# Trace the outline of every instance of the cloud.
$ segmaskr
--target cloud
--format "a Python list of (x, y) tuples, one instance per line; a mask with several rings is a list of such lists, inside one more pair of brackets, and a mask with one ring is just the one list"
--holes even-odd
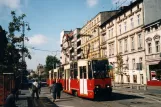
[(31, 37), (29, 37), (29, 42), (27, 42), (31, 45), (41, 45), (47, 43), (48, 41), (47, 37), (41, 34), (36, 34), (38, 35), (35, 35)]
[(100, 0), (87, 0), (87, 3), (89, 7), (93, 7), (98, 4), (98, 1)]
[(0, 6), (4, 6), (9, 8), (12, 9), (19, 9), (21, 4), (21, 1), (19, 0), (0, 0)]

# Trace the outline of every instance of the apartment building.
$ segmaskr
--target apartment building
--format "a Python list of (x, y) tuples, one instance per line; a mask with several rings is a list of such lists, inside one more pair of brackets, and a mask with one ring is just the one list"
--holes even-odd
[(145, 39), (146, 42), (145, 43), (146, 51), (145, 49), (146, 56), (146, 60), (147, 76), (148, 79), (147, 84), (150, 85), (154, 85), (161, 86), (161, 81), (158, 80), (161, 80), (161, 19), (159, 20), (154, 22), (144, 27)]
[(45, 69), (45, 67), (41, 64), (40, 63), (37, 67), (36, 74), (40, 76), (44, 73)]
[(121, 7), (119, 12), (114, 16), (101, 25), (102, 31), (101, 29), (101, 33), (102, 41), (104, 37), (105, 38), (107, 39), (106, 46), (107, 46), (107, 50), (103, 50), (107, 52), (107, 56), (111, 65), (117, 72), (117, 67), (116, 63), (117, 59), (116, 57), (118, 54), (122, 55), (123, 59), (124, 69), (122, 74), (121, 75), (116, 72), (115, 73), (115, 82), (131, 83), (144, 84), (146, 84), (146, 71), (143, 65), (145, 65), (145, 61), (144, 42), (144, 36), (142, 30), (144, 17), (143, 12), (143, 0), (138, 0), (125, 7)]
[(69, 63), (70, 59), (70, 52), (69, 47), (70, 49), (69, 44), (70, 37), (69, 34), (73, 31), (65, 31), (63, 30), (60, 34), (61, 39), (60, 37), (61, 42), (60, 40), (61, 46), (61, 53), (60, 60), (62, 65)]
[(77, 29), (73, 30), (73, 32), (71, 36), (71, 43), (70, 50), (71, 56), (71, 60), (76, 60), (80, 59), (81, 55), (81, 49), (80, 51), (81, 47), (80, 49), (81, 42), (80, 35), (79, 36), (80, 28), (75, 28)]
[(81, 47), (82, 49), (81, 58), (97, 58), (101, 56), (100, 41), (100, 30), (99, 26), (112, 16), (117, 12), (115, 11), (104, 11), (106, 12), (101, 12), (99, 13), (93, 18), (85, 24), (82, 28), (80, 32), (81, 40)]
[(161, 0), (144, 0), (144, 17), (145, 15), (144, 23), (144, 27), (143, 27), (145, 38), (145, 51), (146, 57), (145, 59), (146, 63), (146, 67), (145, 65), (147, 72), (147, 83), (148, 85), (157, 86), (161, 86), (161, 52), (161, 12), (161, 8), (160, 3), (161, 5)]

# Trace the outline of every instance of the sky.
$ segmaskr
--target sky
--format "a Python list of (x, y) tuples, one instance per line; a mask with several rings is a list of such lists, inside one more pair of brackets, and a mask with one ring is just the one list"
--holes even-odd
[[(31, 47), (34, 47), (38, 49), (47, 50), (53, 51), (60, 50), (60, 34), (62, 30), (73, 30), (76, 28), (80, 28), (89, 20), (95, 16), (100, 12), (102, 11), (106, 11), (115, 10), (116, 8), (116, 3), (118, 5), (123, 3), (123, 5), (128, 5), (130, 0), (0, 0), (0, 24), (7, 32), (8, 30), (8, 24), (11, 20), (11, 16), (10, 14), (11, 10), (15, 11), (17, 15), (21, 15), (23, 13), (27, 15), (27, 16), (24, 21), (29, 22), (29, 23), (31, 30), (32, 31), (25, 31), (25, 36), (29, 37), (29, 42), (24, 43), (26, 44), (24, 45), (28, 47), (32, 57), (32, 60), (26, 59), (28, 69), (36, 69), (39, 63), (44, 65), (45, 64), (45, 60), (47, 55), (55, 55), (59, 58), (61, 53), (57, 52), (52, 52), (40, 51), (31, 49)], [(19, 36), (21, 33), (20, 31)]]

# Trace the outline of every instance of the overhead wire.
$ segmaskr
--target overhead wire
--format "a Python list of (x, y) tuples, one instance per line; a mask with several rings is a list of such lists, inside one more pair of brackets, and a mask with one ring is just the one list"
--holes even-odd
[[(122, 5), (128, 1), (129, 0), (126, 0), (123, 2), (118, 6), (115, 8), (117, 9), (122, 6)], [(119, 1), (120, 3), (120, 0)]]
[(54, 51), (50, 50), (46, 50), (33, 47), (27, 47), (33, 50), (41, 51), (50, 52), (62, 52), (59, 50)]

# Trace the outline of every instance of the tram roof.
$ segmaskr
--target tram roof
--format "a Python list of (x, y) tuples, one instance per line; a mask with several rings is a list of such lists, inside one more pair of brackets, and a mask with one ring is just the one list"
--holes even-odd
[(90, 58), (92, 59), (87, 59), (90, 60), (108, 60), (108, 58)]
[(86, 61), (97, 60), (108, 60), (108, 58), (90, 58), (88, 59), (81, 59), (77, 61), (81, 61), (84, 60)]

